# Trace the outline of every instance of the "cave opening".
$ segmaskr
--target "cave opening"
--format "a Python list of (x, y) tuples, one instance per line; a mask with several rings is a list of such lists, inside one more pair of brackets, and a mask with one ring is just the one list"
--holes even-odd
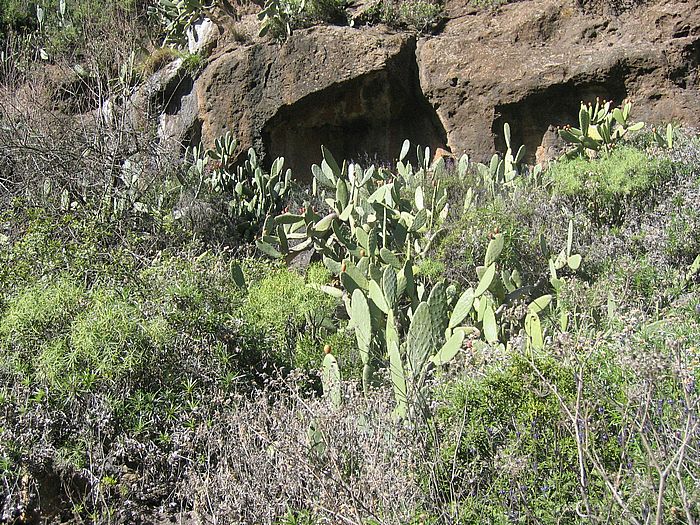
[(627, 96), (626, 86), (620, 81), (595, 82), (594, 83), (576, 84), (571, 83), (553, 86), (539, 93), (533, 94), (517, 102), (496, 106), (494, 119), (491, 130), (494, 137), (494, 145), (497, 151), (505, 152), (506, 147), (503, 132), (503, 123), (509, 123), (511, 130), (511, 145), (515, 151), (522, 145), (525, 145), (525, 161), (530, 163), (534, 162), (537, 149), (541, 144), (544, 136), (550, 126), (559, 127), (566, 125), (577, 126), (581, 101), (594, 103), (597, 96), (602, 100), (612, 100), (614, 106), (619, 105)]
[[(284, 106), (264, 126), (262, 136), (267, 158), (285, 157), (285, 166), (291, 167), (295, 178), (301, 181), (311, 181), (311, 164), (321, 163), (321, 145), (327, 147), (338, 161), (346, 160), (358, 162), (364, 166), (372, 163), (386, 165), (391, 164), (399, 155), (403, 141), (408, 138), (413, 145), (429, 146), (433, 151), (438, 147), (444, 147), (447, 141), (446, 132), (435, 111), (421, 91), (414, 50), (409, 53), (402, 53), (387, 67), (313, 93), (290, 105)], [(412, 152), (415, 161), (415, 146)]]

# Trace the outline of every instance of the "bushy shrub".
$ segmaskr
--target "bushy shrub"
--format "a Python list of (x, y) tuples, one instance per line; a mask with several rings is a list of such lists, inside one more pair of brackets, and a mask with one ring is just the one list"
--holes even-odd
[(651, 202), (652, 190), (672, 175), (671, 164), (666, 158), (654, 157), (632, 147), (617, 147), (610, 155), (604, 155), (592, 160), (580, 157), (568, 160), (562, 160), (552, 165), (548, 173), (555, 193), (566, 196), (575, 204), (581, 206), (597, 224), (607, 223), (618, 224), (624, 219), (626, 208), (632, 203)]
[(393, 27), (408, 29), (421, 33), (429, 30), (439, 21), (443, 11), (442, 3), (437, 1), (423, 0), (381, 0), (372, 6), (364, 15), (368, 19), (370, 23), (383, 23)]
[(0, 362), (8, 375), (30, 378), (34, 376), (35, 359), (48, 346), (55, 345), (62, 341), (74, 317), (84, 305), (86, 300), (85, 290), (66, 277), (46, 283), (37, 283), (22, 290), (8, 300), (7, 307), (0, 317)]
[(58, 376), (74, 374), (85, 370), (93, 372), (99, 382), (117, 382), (125, 379), (136, 380), (156, 357), (156, 353), (170, 337), (165, 324), (156, 319), (150, 322), (145, 319), (137, 306), (119, 296), (114, 290), (93, 290), (89, 306), (77, 316), (71, 327), (69, 337), (70, 353), (66, 356), (67, 370), (58, 371)]
[(165, 256), (142, 271), (140, 278), (148, 285), (151, 291), (152, 303), (150, 307), (156, 312), (160, 312), (174, 330), (197, 340), (219, 334), (231, 325), (230, 319), (236, 317), (237, 307), (241, 302), (242, 291), (235, 285), (225, 259), (206, 253), (199, 257), (189, 256)]
[[(638, 516), (697, 514), (693, 497), (680, 486), (689, 483), (700, 457), (688, 444), (700, 434), (700, 427), (689, 414), (700, 404), (700, 390), (695, 384), (700, 367), (687, 361), (698, 326), (692, 323), (645, 325), (636, 316), (619, 319), (628, 328), (612, 336), (568, 338), (554, 343), (544, 357), (515, 353), (505, 365), (493, 366), (483, 374), (457, 380), (444, 388), (438, 416), (443, 463), (442, 478), (452, 503), (466, 522), (504, 523), (519, 520), (540, 523), (580, 523), (580, 514), (584, 511), (593, 523), (629, 523)], [(682, 448), (682, 461), (673, 466), (676, 477), (665, 486), (657, 485), (659, 473)], [(670, 428), (682, 429), (674, 436)]]
[[(324, 322), (334, 314), (335, 300), (324, 293), (307, 287), (304, 277), (292, 270), (281, 268), (273, 271), (257, 283), (253, 283), (249, 288), (247, 297), (241, 311), (245, 321), (268, 334), (272, 345), (283, 354), (279, 356), (289, 363), (294, 364), (295, 360), (293, 353), (296, 347), (296, 341), (302, 334), (306, 334), (306, 342), (300, 345), (301, 362), (308, 362), (308, 358), (302, 356), (308, 352), (308, 345), (313, 340), (319, 344)], [(319, 269), (312, 271), (312, 278), (318, 278)], [(287, 353), (286, 359), (283, 352)]]
[(38, 26), (36, 15), (35, 5), (25, 0), (0, 0), (0, 37), (4, 38), (9, 31), (22, 32), (27, 32), (35, 30)]
[(444, 267), (446, 277), (464, 282), (476, 280), (476, 267), (483, 263), (486, 248), (492, 235), (497, 232), (504, 234), (504, 248), (499, 258), (505, 266), (522, 272), (525, 265), (530, 262), (523, 255), (529, 251), (528, 244), (535, 241), (533, 234), (526, 229), (510, 204), (508, 197), (498, 197), (492, 200), (487, 200), (478, 206), (470, 208), (466, 213), (452, 218), (448, 224), (448, 233), (435, 249), (436, 258)]
[[(570, 514), (573, 523), (573, 504), (576, 499), (576, 443), (568, 431), (566, 420), (562, 416), (557, 398), (543, 386), (540, 379), (526, 360), (514, 355), (512, 362), (504, 367), (493, 367), (484, 377), (457, 381), (447, 386), (438, 415), (439, 426), (444, 433), (441, 453), (446, 466), (444, 483), (456, 494), (461, 518), (464, 522), (500, 523), (530, 517), (541, 523), (552, 523), (555, 516)], [(540, 362), (546, 375), (568, 399), (575, 391), (573, 372), (551, 361)]]

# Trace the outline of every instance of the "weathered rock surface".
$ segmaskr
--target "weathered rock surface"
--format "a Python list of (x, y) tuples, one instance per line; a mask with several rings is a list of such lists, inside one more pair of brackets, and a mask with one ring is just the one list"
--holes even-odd
[(443, 32), (438, 36), (421, 40), (418, 46), (418, 59), (422, 89), (437, 112), (447, 132), (448, 144), (454, 152), (465, 150), (482, 156), (500, 143), (503, 121), (511, 124), (514, 140), (525, 144), (532, 156), (549, 126), (575, 122), (580, 101), (602, 97), (620, 103), (625, 97), (634, 100), (635, 119), (661, 122), (676, 119), (696, 126), (700, 121), (700, 92), (698, 88), (698, 60), (700, 56), (700, 4), (693, 1), (664, 0), (645, 4), (617, 17), (585, 14), (572, 2), (554, 0), (518, 2), (504, 6), (494, 15), (466, 10), (461, 2), (449, 0), (446, 7), (449, 19)]
[(281, 47), (273, 44), (257, 44), (236, 47), (222, 53), (213, 60), (197, 83), (203, 141), (209, 142), (229, 128), (243, 143), (255, 146), (274, 156), (285, 156), (294, 168), (307, 167), (319, 160), (321, 143), (349, 159), (363, 154), (378, 155), (398, 151), (405, 137), (436, 147), (445, 141), (444, 133), (434, 111), (425, 100), (420, 89), (415, 53), (416, 42), (412, 35), (388, 33), (379, 28), (354, 28), (328, 26), (295, 32)]
[(502, 146), (502, 123), (510, 122), (514, 141), (526, 145), (531, 161), (549, 126), (576, 122), (580, 101), (602, 97), (619, 103), (627, 97), (634, 101), (633, 118), (658, 123), (676, 120), (692, 126), (700, 125), (699, 65), (700, 61), (700, 4), (694, 0), (652, 0), (619, 15), (582, 9), (576, 0), (527, 0), (508, 4), (494, 12), (470, 8), (461, 0), (446, 1), (447, 22), (438, 34), (419, 38), (379, 26), (358, 28), (323, 26), (297, 31), (282, 45), (256, 40), (219, 45), (202, 75), (194, 84), (202, 139), (207, 145), (227, 130), (236, 134), (245, 148), (252, 146), (272, 157), (285, 156), (300, 178), (308, 178), (309, 164), (320, 161), (320, 144), (326, 145), (340, 158), (364, 158), (364, 154), (380, 161), (394, 159), (404, 138), (433, 147), (448, 147), (455, 154), (467, 152), (481, 159)]

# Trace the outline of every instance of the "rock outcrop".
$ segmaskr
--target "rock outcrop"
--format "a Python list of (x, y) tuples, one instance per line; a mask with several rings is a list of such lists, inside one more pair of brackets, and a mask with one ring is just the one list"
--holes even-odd
[(530, 156), (534, 154), (549, 126), (576, 122), (580, 101), (600, 97), (620, 103), (625, 97), (634, 100), (634, 119), (662, 122), (677, 120), (695, 126), (700, 122), (700, 92), (698, 88), (698, 60), (700, 56), (700, 3), (688, 1), (665, 0), (643, 4), (618, 16), (589, 14), (580, 10), (575, 3), (558, 0), (528, 1), (505, 5), (494, 15), (465, 9), (462, 2), (450, 0), (446, 6), (449, 19), (443, 32), (438, 36), (421, 40), (418, 47), (418, 61), (423, 91), (437, 112), (447, 132), (448, 144), (454, 152), (464, 150), (481, 156), (502, 144), (502, 123), (510, 122), (514, 141), (525, 144)]
[(189, 134), (209, 144), (227, 129), (236, 135), (244, 148), (252, 146), (271, 157), (284, 156), (302, 179), (308, 177), (310, 163), (319, 161), (321, 143), (342, 158), (364, 158), (365, 154), (380, 162), (396, 157), (404, 138), (433, 148), (446, 147), (456, 154), (468, 153), (481, 159), (502, 147), (502, 123), (510, 122), (514, 142), (525, 144), (531, 161), (549, 126), (576, 122), (580, 101), (604, 97), (618, 103), (627, 98), (634, 100), (633, 118), (658, 123), (674, 120), (693, 126), (700, 125), (699, 65), (700, 61), (700, 4), (692, 0), (651, 0), (617, 15), (582, 8), (576, 0), (527, 0), (504, 5), (496, 11), (476, 10), (460, 0), (446, 1), (447, 20), (438, 34), (420, 37), (379, 26), (362, 28), (322, 26), (297, 31), (282, 45), (254, 38), (244, 42), (221, 40), (202, 75), (194, 83), (192, 95), (196, 97), (198, 130)]
[(200, 112), (202, 139), (209, 143), (227, 129), (232, 129), (243, 143), (251, 145), (273, 156), (283, 156), (297, 169), (319, 161), (321, 143), (348, 159), (367, 154), (389, 160), (388, 152), (398, 152), (405, 137), (435, 147), (445, 143), (446, 136), (434, 110), (422, 94), (416, 60), (416, 39), (407, 33), (389, 33), (379, 28), (355, 28), (327, 26), (296, 32), (280, 47), (274, 44), (257, 44), (233, 47), (215, 57), (196, 83)]

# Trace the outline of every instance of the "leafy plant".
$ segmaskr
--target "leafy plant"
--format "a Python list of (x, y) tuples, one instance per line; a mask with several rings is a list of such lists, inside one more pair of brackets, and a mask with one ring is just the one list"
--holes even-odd
[(345, 17), (346, 0), (267, 0), (258, 17), (261, 22), (261, 27), (259, 33), (261, 37), (269, 34), (275, 41), (282, 42), (292, 35), (293, 30), (309, 26), (321, 22), (343, 22)]
[(659, 147), (666, 149), (672, 149), (674, 144), (674, 139), (677, 132), (680, 126), (676, 124), (672, 123), (668, 123), (665, 128), (661, 129), (654, 127), (652, 129), (653, 136), (655, 141)]
[(149, 11), (163, 29), (164, 35), (163, 46), (173, 44), (181, 47), (186, 46), (187, 40), (187, 30), (197, 22), (207, 11), (213, 7), (214, 3), (206, 0), (158, 0), (155, 4), (150, 7)]

